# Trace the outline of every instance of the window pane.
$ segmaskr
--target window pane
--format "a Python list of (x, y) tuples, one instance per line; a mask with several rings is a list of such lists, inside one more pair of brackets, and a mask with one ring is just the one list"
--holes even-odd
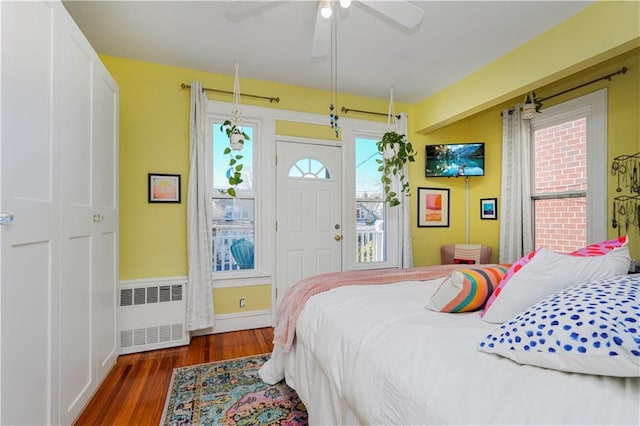
[(381, 180), (381, 174), (378, 170), (379, 165), (375, 159), (381, 158), (376, 145), (376, 139), (355, 138), (355, 173), (356, 187), (355, 191), (356, 203), (356, 233), (357, 263), (365, 263), (382, 262), (386, 261), (386, 205), (384, 201)]
[(244, 269), (254, 269), (254, 199), (224, 198), (215, 198), (213, 202), (213, 271), (224, 271)]
[(587, 143), (586, 118), (581, 118), (576, 120), (549, 127), (539, 129), (534, 132), (534, 193), (538, 194), (542, 193), (587, 190)]
[(356, 198), (366, 198), (383, 199), (382, 193), (381, 174), (378, 170), (379, 164), (375, 161), (382, 158), (376, 146), (376, 140), (372, 139), (356, 138), (355, 143), (355, 162)]
[[(224, 154), (224, 150), (229, 146), (229, 139), (226, 134), (221, 128), (222, 123), (212, 123), (213, 145), (213, 183), (214, 193), (219, 193), (227, 190), (229, 186), (228, 179), (230, 171), (229, 163), (230, 159), (230, 154)], [(241, 173), (243, 181), (236, 189), (236, 193), (252, 194), (253, 190), (253, 153), (254, 131), (253, 127), (244, 125), (243, 130), (251, 139), (245, 140), (243, 149), (239, 151), (231, 151), (235, 155), (239, 154), (244, 157), (239, 160), (243, 165)]]
[(330, 175), (329, 171), (321, 161), (311, 158), (305, 158), (297, 161), (290, 169), (288, 173), (289, 177), (305, 178), (310, 179), (330, 179)]
[(558, 252), (570, 252), (582, 247), (586, 246), (586, 197), (579, 197), (575, 198), (553, 199), (540, 199), (534, 201), (535, 223), (535, 247), (543, 246)]
[(356, 227), (357, 249), (357, 263), (363, 263), (382, 262), (386, 260), (385, 236), (385, 228), (384, 211), (385, 203), (381, 201), (375, 201), (369, 202), (361, 201), (357, 201), (356, 206)]

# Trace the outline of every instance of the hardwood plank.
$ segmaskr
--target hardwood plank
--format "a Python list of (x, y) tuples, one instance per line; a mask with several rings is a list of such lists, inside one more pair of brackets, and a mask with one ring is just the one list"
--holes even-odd
[(273, 348), (273, 327), (248, 330), (193, 337), (190, 344), (186, 346), (119, 356), (117, 362), (75, 423), (76, 426), (94, 425), (158, 425), (161, 419), (168, 389), (174, 368), (271, 352)]

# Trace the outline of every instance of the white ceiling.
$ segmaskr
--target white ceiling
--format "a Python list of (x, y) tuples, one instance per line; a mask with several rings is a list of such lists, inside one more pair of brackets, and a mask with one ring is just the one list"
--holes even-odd
[[(316, 15), (316, 2), (307, 0), (247, 2), (207, 1), (99, 1), (63, 1), (63, 3), (98, 53), (224, 74), (233, 75), (235, 62), (240, 63), (239, 74), (243, 77), (330, 90), (331, 57), (311, 58), (311, 51)], [(395, 102), (416, 103), (488, 64), (525, 42), (546, 31), (589, 5), (592, 1), (411, 1), (424, 10), (424, 19), (416, 28), (409, 30), (356, 0), (348, 9), (338, 9), (337, 83), (340, 92), (386, 99), (392, 86)]]

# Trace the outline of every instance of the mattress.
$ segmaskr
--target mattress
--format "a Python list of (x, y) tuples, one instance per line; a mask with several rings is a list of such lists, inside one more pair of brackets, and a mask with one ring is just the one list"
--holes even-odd
[(260, 373), (264, 380), (272, 382), (284, 378), (298, 393), (308, 409), (310, 424), (420, 424), (431, 425), (456, 424), (640, 424), (640, 378), (625, 378), (569, 373), (520, 364), (497, 355), (477, 351), (478, 343), (497, 326), (481, 320), (477, 312), (452, 314), (429, 311), (424, 306), (443, 279), (427, 281), (415, 281), (381, 285), (345, 286), (314, 295), (307, 302), (298, 319), (294, 347), (286, 354), (278, 346)]

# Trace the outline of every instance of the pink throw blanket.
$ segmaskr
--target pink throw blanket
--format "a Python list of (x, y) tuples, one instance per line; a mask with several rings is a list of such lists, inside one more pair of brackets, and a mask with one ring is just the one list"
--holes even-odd
[(370, 270), (326, 273), (306, 278), (301, 280), (287, 290), (278, 309), (274, 334), (274, 345), (281, 346), (286, 354), (290, 351), (295, 334), (295, 329), (298, 318), (307, 300), (315, 294), (341, 286), (354, 285), (365, 285), (386, 284), (405, 281), (424, 281), (448, 276), (453, 271), (467, 266), (455, 264), (451, 265), (441, 265), (400, 269)]

